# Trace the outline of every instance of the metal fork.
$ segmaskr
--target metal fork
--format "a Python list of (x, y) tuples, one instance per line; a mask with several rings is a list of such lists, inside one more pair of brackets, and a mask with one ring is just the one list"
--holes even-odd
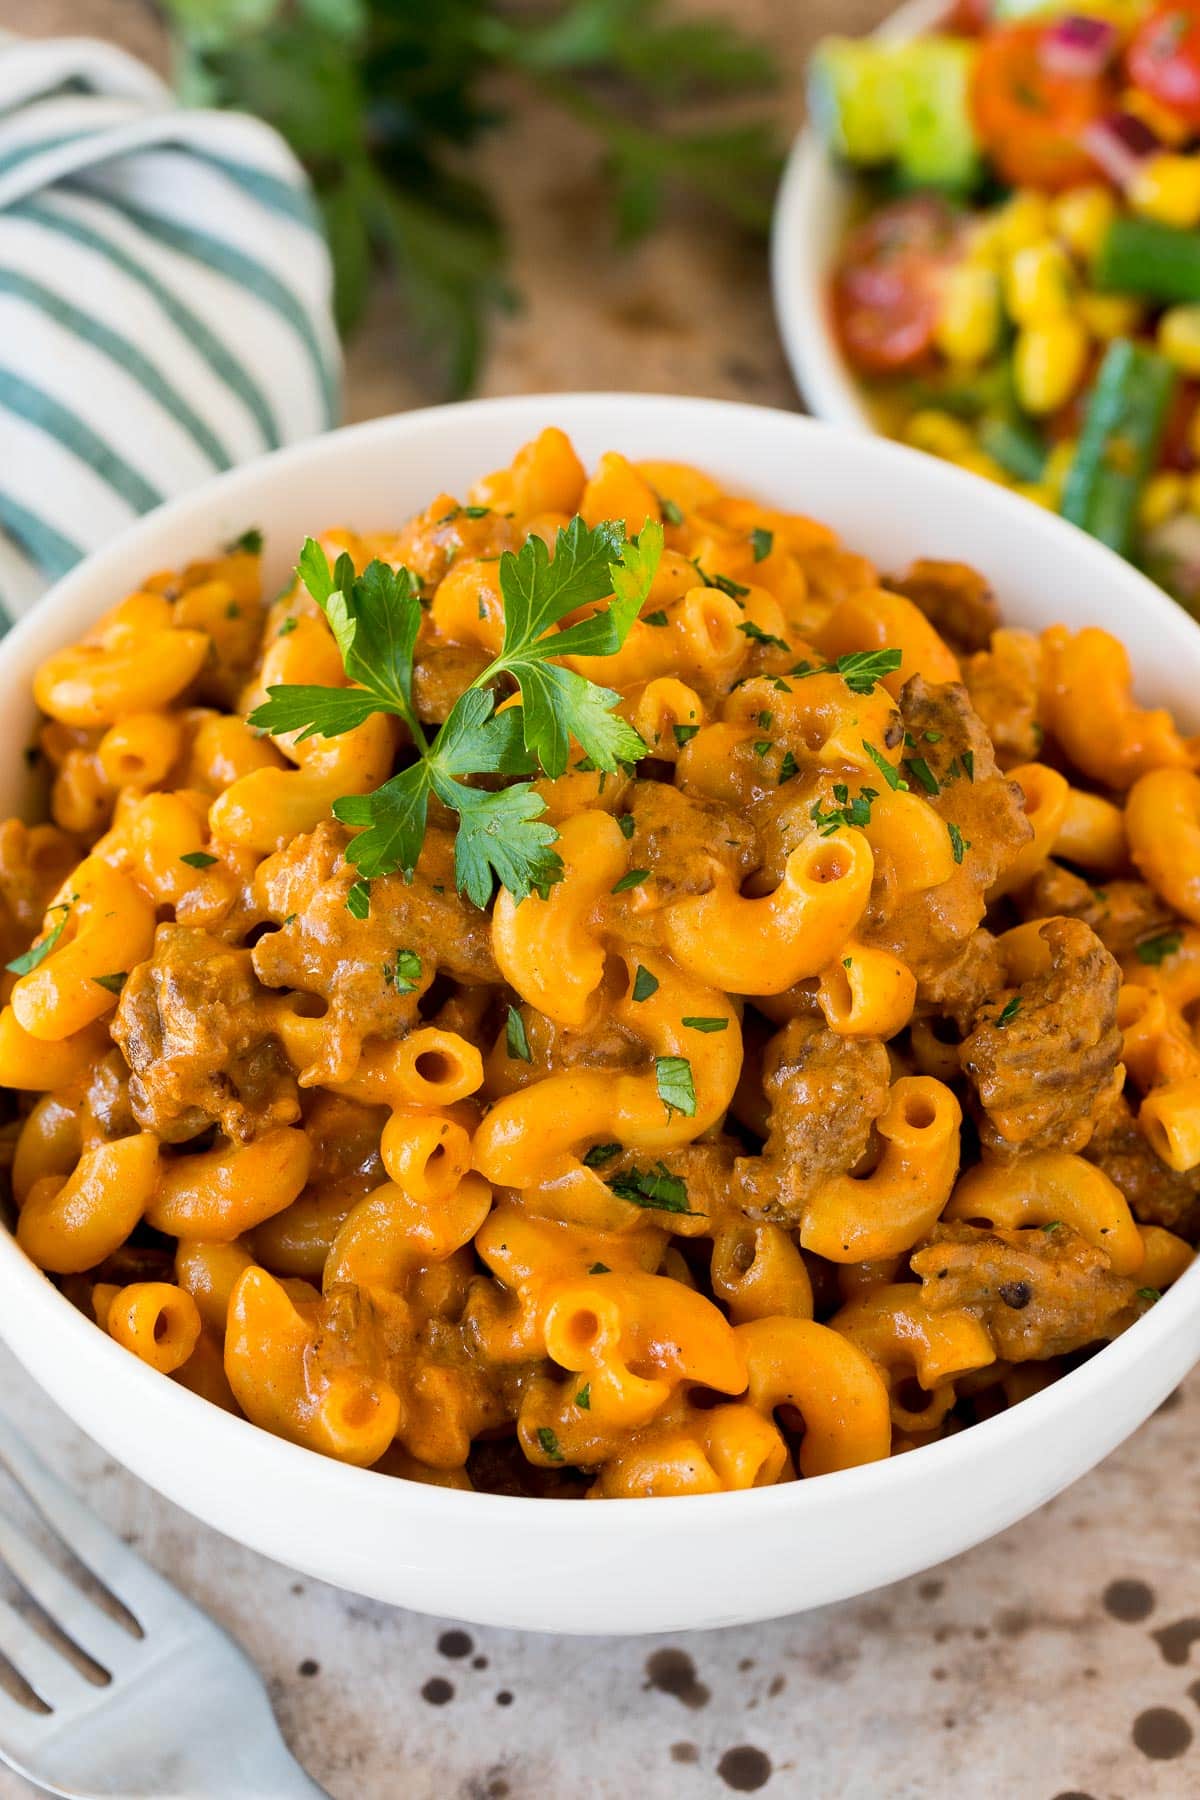
[(36, 1785), (72, 1800), (312, 1800), (328, 1795), (295, 1762), (279, 1733), (260, 1674), (237, 1643), (204, 1613), (124, 1545), (54, 1476), (0, 1413), (0, 1459), (48, 1524), (72, 1553), (136, 1620), (143, 1635), (138, 1638), (94, 1600), (0, 1512), (0, 1559), (53, 1625), (111, 1678), (104, 1686), (88, 1678), (13, 1606), (0, 1599), (0, 1653), (49, 1711), (41, 1714), (0, 1689), (0, 1759)]

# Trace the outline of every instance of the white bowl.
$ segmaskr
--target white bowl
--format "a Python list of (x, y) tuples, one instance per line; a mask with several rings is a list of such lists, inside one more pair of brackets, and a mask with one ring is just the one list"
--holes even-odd
[[(814, 129), (808, 127), (795, 140), (776, 199), (772, 229), (771, 266), (776, 319), (792, 373), (811, 413), (832, 423), (868, 431), (878, 430), (857, 379), (845, 357), (833, 327), (828, 289), (853, 208), (855, 177), (839, 168)], [(904, 39), (934, 28), (947, 11), (947, 0), (909, 0), (880, 27), (877, 36)]]
[[(1101, 1459), (1162, 1401), (1200, 1354), (1200, 1266), (1195, 1267), (1125, 1335), (1052, 1387), (962, 1434), (887, 1462), (762, 1491), (689, 1498), (569, 1503), (446, 1491), (343, 1466), (268, 1435), (154, 1373), (77, 1313), (0, 1229), (0, 1332), (36, 1380), (107, 1451), (178, 1504), (235, 1538), (308, 1574), (385, 1601), (480, 1623), (571, 1632), (643, 1632), (729, 1625), (819, 1606), (897, 1579), (954, 1555), (1027, 1514)], [(21, 752), (34, 717), (29, 688), (34, 667), (151, 571), (199, 556), (254, 523), (266, 529), (268, 585), (283, 576), (306, 531), (337, 522), (364, 529), (394, 524), (440, 489), (458, 493), (550, 421), (569, 431), (587, 462), (606, 449), (700, 462), (730, 487), (827, 520), (888, 570), (919, 554), (970, 560), (993, 580), (1009, 620), (1020, 626), (1103, 624), (1128, 642), (1145, 697), (1174, 707), (1191, 730), (1200, 727), (1200, 628), (1128, 565), (1063, 522), (953, 468), (890, 443), (828, 428), (793, 415), (718, 402), (637, 395), (564, 395), (478, 402), (381, 420), (296, 447), (230, 473), (153, 514), (71, 574), (0, 646), (0, 713), (11, 722), (0, 812), (19, 806), (25, 785)]]

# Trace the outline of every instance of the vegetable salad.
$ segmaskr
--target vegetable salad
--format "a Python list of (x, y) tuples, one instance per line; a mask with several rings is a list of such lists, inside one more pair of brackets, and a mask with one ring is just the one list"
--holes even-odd
[(1063, 7), (1020, 0), (959, 0), (939, 31), (910, 41), (827, 39), (817, 48), (810, 71), (811, 113), (834, 153), (861, 176), (861, 207), (834, 272), (831, 300), (840, 342), (888, 433), (1011, 487), (1067, 517), (1145, 568), (1182, 601), (1200, 612), (1200, 0), (1114, 0)]

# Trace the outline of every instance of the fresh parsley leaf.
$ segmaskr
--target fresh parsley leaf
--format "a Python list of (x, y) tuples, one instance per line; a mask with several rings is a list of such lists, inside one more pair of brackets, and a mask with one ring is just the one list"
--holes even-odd
[(704, 1033), (713, 1033), (723, 1031), (727, 1028), (729, 1022), (728, 1018), (722, 1017), (698, 1016), (684, 1016), (681, 1020), (682, 1026)]
[(902, 779), (897, 768), (874, 746), (864, 738), (861, 745), (893, 791), (908, 791), (908, 783)]
[(121, 971), (92, 978), (94, 982), (110, 993), (115, 995), (119, 994), (128, 978), (128, 971)]
[(69, 918), (72, 907), (77, 896), (73, 896), (71, 901), (50, 907), (48, 913), (60, 912), (62, 915), (44, 938), (30, 947), (27, 951), (7, 963), (4, 968), (18, 976), (23, 976), (33, 971), (50, 955), (61, 939)]
[(753, 621), (742, 621), (737, 629), (753, 641), (768, 646), (776, 647), (786, 652), (791, 648), (786, 641), (773, 634), (766, 632)]
[(638, 964), (632, 991), (632, 1001), (641, 1002), (652, 996), (658, 989), (660, 984), (658, 978), (642, 965)]
[(948, 833), (952, 848), (953, 857), (956, 864), (961, 864), (966, 850), (971, 847), (969, 840), (965, 840), (958, 825), (950, 821), (947, 826)]
[(1166, 931), (1139, 941), (1135, 947), (1137, 958), (1144, 964), (1151, 966), (1161, 966), (1166, 959), (1176, 954), (1182, 944), (1182, 934), (1177, 931)]
[(643, 1209), (660, 1210), (688, 1216), (697, 1216), (689, 1206), (687, 1185), (682, 1178), (672, 1175), (661, 1161), (654, 1168), (644, 1171), (633, 1168), (613, 1178), (608, 1184), (613, 1194)]
[(391, 778), (371, 794), (346, 796), (333, 802), (333, 816), (347, 825), (364, 828), (346, 849), (346, 856), (367, 879), (398, 871), (411, 882), (425, 834), (430, 790), (430, 771), (428, 763), (420, 760)]
[(421, 960), (416, 951), (403, 947), (396, 952), (394, 963), (384, 965), (384, 979), (399, 992), (403, 993), (415, 991), (421, 980), (422, 970)]
[(1021, 1002), (1020, 996), (1013, 996), (1006, 1004), (994, 1022), (998, 1029), (1004, 1029), (1017, 1014), (1020, 1008)]
[(832, 673), (840, 676), (852, 692), (861, 696), (870, 695), (879, 681), (901, 667), (902, 651), (893, 647), (876, 651), (847, 652), (834, 661), (817, 666), (801, 663), (789, 672), (800, 677)]
[(276, 684), (267, 689), (268, 699), (249, 714), (248, 723), (255, 728), (277, 736), (297, 735), (297, 742), (314, 736), (335, 737), (355, 729), (380, 710), (392, 710), (381, 706), (377, 696), (367, 689), (350, 687), (343, 688), (298, 684)]
[(756, 563), (763, 561), (772, 553), (774, 537), (773, 531), (758, 526), (749, 533), (753, 552), (753, 558)]
[[(478, 908), (486, 908), (497, 880), (519, 903), (534, 892), (544, 898), (563, 873), (562, 859), (553, 848), (558, 833), (542, 819), (546, 803), (530, 784), (520, 783), (493, 794), (438, 780), (438, 796), (458, 809), (460, 822), (455, 842), (456, 885)], [(456, 791), (452, 799), (447, 791), (452, 785)]]
[(506, 1045), (508, 1056), (514, 1060), (520, 1060), (528, 1064), (532, 1063), (532, 1056), (524, 1019), (520, 1011), (515, 1006), (509, 1006), (506, 1024)]
[(251, 527), (223, 546), (224, 554), (229, 555), (240, 553), (255, 555), (261, 555), (264, 542), (263, 532), (258, 527)]
[(650, 869), (631, 869), (616, 882), (611, 889), (611, 893), (616, 894), (631, 890), (644, 882), (650, 876)]
[(668, 1118), (675, 1112), (694, 1118), (696, 1111), (696, 1097), (691, 1064), (687, 1058), (670, 1056), (655, 1058), (655, 1071), (657, 1092), (667, 1111)]
[[(583, 1156), (582, 1161), (585, 1166), (593, 1169), (601, 1166), (620, 1153), (622, 1147), (618, 1142), (597, 1144), (591, 1147)], [(590, 1272), (598, 1272), (595, 1268)]]
[(906, 767), (928, 795), (933, 796), (940, 792), (940, 785), (924, 757), (911, 757), (906, 759)]
[(536, 1434), (538, 1443), (542, 1451), (550, 1460), (560, 1463), (565, 1460), (559, 1447), (556, 1433), (549, 1427), (538, 1427)]
[(738, 583), (726, 575), (706, 573), (697, 559), (691, 559), (703, 584), (717, 589), (731, 598), (739, 599), (751, 592), (749, 587)]
[(179, 859), (185, 865), (198, 870), (210, 867), (219, 860), (215, 855), (201, 850), (182, 854)]
[(355, 919), (364, 920), (369, 916), (371, 903), (370, 894), (370, 883), (367, 879), (361, 878), (356, 880), (347, 892), (346, 907)]

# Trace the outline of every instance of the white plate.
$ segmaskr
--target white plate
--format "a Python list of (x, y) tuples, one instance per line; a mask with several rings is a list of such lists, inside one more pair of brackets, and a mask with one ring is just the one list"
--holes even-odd
[[(810, 413), (832, 423), (869, 431), (877, 429), (833, 329), (828, 288), (850, 217), (856, 177), (839, 169), (814, 129), (809, 128), (796, 137), (777, 196), (772, 227), (771, 266), (776, 318), (791, 370)], [(947, 11), (947, 0), (909, 0), (879, 28), (878, 36), (904, 39), (933, 28)]]
[[(763, 1491), (701, 1497), (566, 1503), (439, 1490), (344, 1466), (276, 1439), (152, 1372), (74, 1309), (0, 1230), (0, 1333), (54, 1400), (114, 1457), (180, 1505), (229, 1535), (308, 1574), (382, 1600), (481, 1623), (569, 1632), (647, 1632), (734, 1624), (826, 1604), (936, 1564), (1019, 1519), (1095, 1464), (1155, 1408), (1200, 1355), (1200, 1267), (1195, 1267), (1123, 1337), (1052, 1387), (964, 1433), (890, 1461)], [(834, 430), (794, 415), (719, 402), (638, 395), (559, 395), (479, 402), (382, 420), (302, 445), (234, 471), (153, 514), (71, 574), (0, 646), (0, 715), (10, 721), (0, 812), (19, 805), (25, 785), (21, 752), (34, 719), (29, 683), (36, 665), (152, 571), (200, 556), (252, 524), (266, 530), (268, 585), (283, 575), (306, 532), (337, 522), (361, 529), (394, 525), (440, 489), (460, 493), (478, 473), (503, 464), (545, 423), (561, 424), (589, 463), (607, 448), (701, 463), (731, 487), (829, 521), (888, 570), (919, 554), (967, 559), (989, 575), (1013, 624), (1107, 625), (1129, 643), (1145, 697), (1175, 707), (1188, 729), (1200, 728), (1200, 628), (1129, 566), (1061, 521), (947, 465), (882, 440)]]

